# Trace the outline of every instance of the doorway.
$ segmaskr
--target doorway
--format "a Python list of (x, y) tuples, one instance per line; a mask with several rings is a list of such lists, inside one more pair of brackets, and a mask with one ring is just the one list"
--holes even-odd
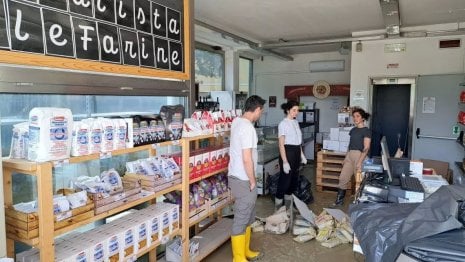
[(402, 157), (410, 158), (412, 150), (411, 146), (412, 136), (412, 126), (413, 120), (414, 86), (408, 81), (397, 81), (400, 79), (387, 79), (383, 80), (373, 80), (372, 91), (372, 117), (370, 127), (372, 131), (371, 152), (371, 156), (381, 156), (381, 151), (380, 140), (385, 135), (388, 144), (390, 157), (394, 156), (399, 147), (404, 152)]

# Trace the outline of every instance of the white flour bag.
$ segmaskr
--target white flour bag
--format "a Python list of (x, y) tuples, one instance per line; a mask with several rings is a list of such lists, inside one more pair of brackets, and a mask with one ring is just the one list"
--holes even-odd
[(71, 143), (73, 124), (73, 119), (71, 110), (66, 108), (47, 108), (33, 108), (29, 114), (29, 135), (28, 160), (40, 162), (64, 159), (69, 158), (71, 149)]
[(73, 130), (72, 135), (72, 146), (71, 155), (74, 156), (79, 156), (88, 155), (89, 153), (89, 137), (90, 129), (88, 124), (84, 121), (80, 121), (78, 122), (74, 122)]
[(101, 123), (103, 132), (102, 135), (102, 141), (101, 152), (109, 152), (113, 150), (114, 148), (114, 143), (115, 131), (114, 133), (115, 128), (112, 119), (104, 118), (98, 118), (97, 120)]

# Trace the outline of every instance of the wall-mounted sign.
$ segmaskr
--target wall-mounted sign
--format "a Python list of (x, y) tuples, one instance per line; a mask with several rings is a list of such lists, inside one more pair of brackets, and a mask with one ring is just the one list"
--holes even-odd
[(167, 70), (183, 72), (184, 67), (183, 44), (184, 46), (183, 21), (183, 0), (55, 0), (0, 0), (0, 48), (16, 51), (74, 58)]
[(406, 43), (392, 43), (388, 44), (385, 44), (384, 48), (384, 52), (387, 53), (404, 52), (406, 51)]

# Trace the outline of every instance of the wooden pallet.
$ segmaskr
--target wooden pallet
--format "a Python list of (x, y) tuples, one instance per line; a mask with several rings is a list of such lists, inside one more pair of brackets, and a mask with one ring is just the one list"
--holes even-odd
[[(337, 191), (340, 173), (342, 170), (343, 162), (345, 157), (345, 153), (324, 151), (319, 151), (317, 154), (316, 183), (316, 188), (318, 192), (327, 191)], [(354, 191), (354, 179), (353, 178), (347, 193), (352, 194)]]

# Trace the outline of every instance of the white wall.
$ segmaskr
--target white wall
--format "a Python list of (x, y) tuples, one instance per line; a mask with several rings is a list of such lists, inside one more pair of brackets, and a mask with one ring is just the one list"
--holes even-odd
[[(370, 77), (396, 76), (415, 76), (422, 75), (464, 73), (464, 36), (450, 36), (448, 37), (420, 38), (408, 38), (362, 42), (364, 49), (360, 52), (352, 51), (350, 84), (351, 86), (351, 106), (360, 106), (366, 109), (370, 110), (369, 99), (371, 96), (369, 88), (369, 81)], [(459, 48), (439, 49), (439, 39), (461, 39), (463, 47)], [(406, 43), (406, 51), (395, 53), (385, 53), (384, 48), (387, 43)], [(354, 94), (358, 91), (365, 92), (367, 99), (363, 100), (354, 100)], [(399, 63), (398, 68), (388, 69), (387, 64)], [(352, 45), (352, 50), (355, 50), (355, 41)]]
[[(289, 85), (313, 85), (314, 81), (324, 80), (331, 84), (348, 84), (350, 81), (350, 59), (350, 55), (340, 55), (339, 52), (330, 52), (328, 53), (305, 54), (293, 56), (295, 61), (284, 61), (270, 57), (264, 57), (263, 61), (259, 60), (254, 60), (254, 74), (252, 94), (256, 94), (267, 100), (271, 96), (277, 96), (277, 104), (275, 108), (268, 108), (268, 102), (265, 106), (265, 111), (260, 121), (260, 125), (277, 125), (284, 116), (279, 106), (287, 100), (284, 97), (284, 86)], [(309, 73), (309, 61), (319, 61), (321, 60), (345, 60), (345, 71), (335, 72), (313, 73)], [(329, 96), (326, 103), (333, 103)]]

